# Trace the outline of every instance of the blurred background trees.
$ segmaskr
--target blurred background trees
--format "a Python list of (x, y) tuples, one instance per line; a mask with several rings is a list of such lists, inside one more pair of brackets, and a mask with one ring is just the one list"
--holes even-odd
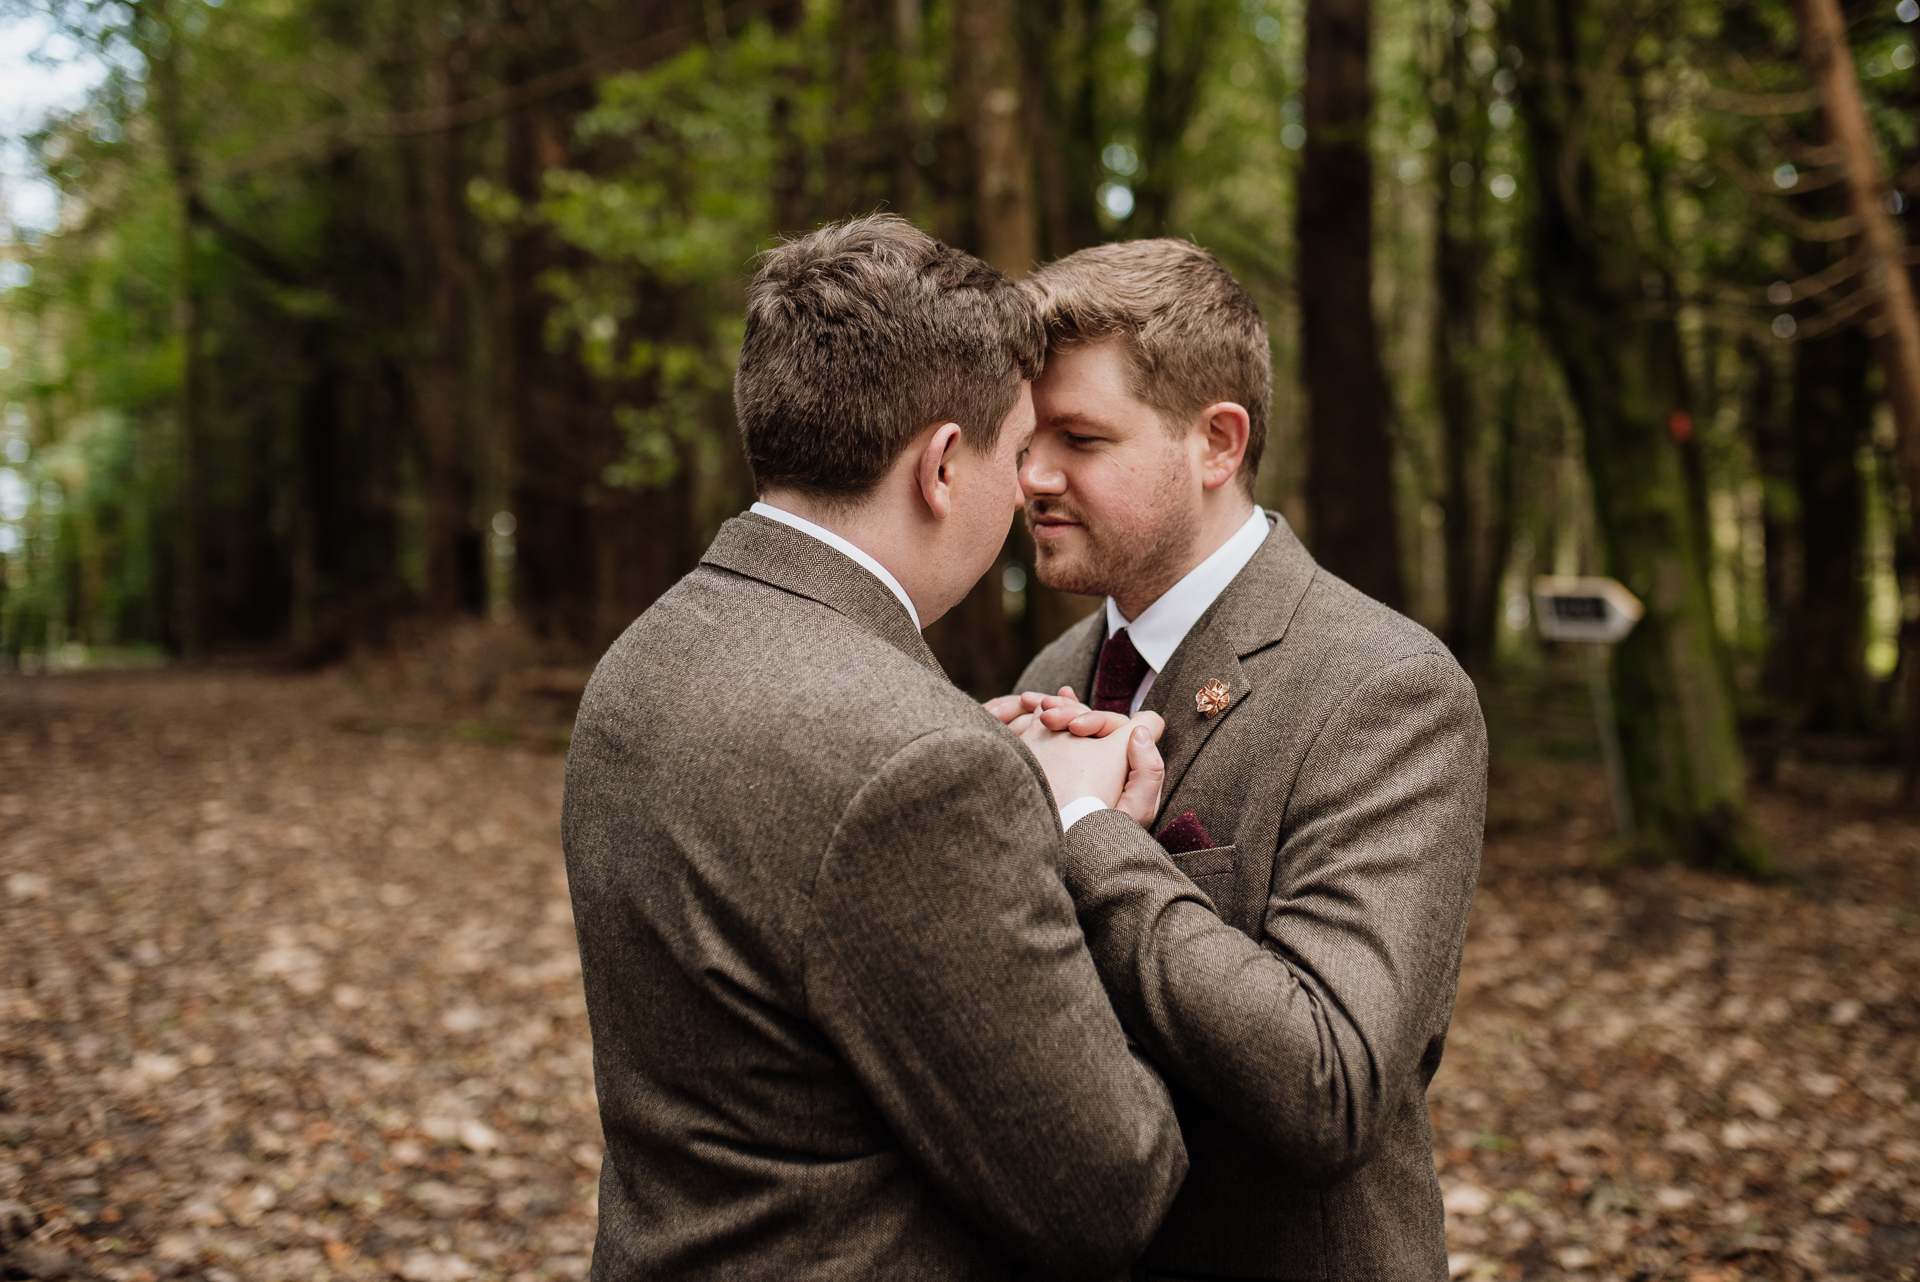
[[(515, 622), (562, 660), (587, 661), (695, 561), (718, 524), (752, 499), (730, 420), (731, 367), (751, 258), (777, 235), (884, 206), (1011, 272), (1111, 237), (1185, 235), (1214, 250), (1257, 297), (1274, 334), (1276, 431), (1259, 487), (1332, 569), (1436, 629), (1481, 679), (1521, 683), (1551, 659), (1528, 629), (1528, 582), (1539, 572), (1615, 574), (1649, 605), (1612, 665), (1629, 782), (1655, 852), (1758, 870), (1768, 865), (1745, 820), (1745, 786), (1787, 736), (1898, 734), (1920, 590), (1889, 358), (1885, 260), (1912, 265), (1920, 182), (1914, 0), (1846, 3), (1840, 15), (1867, 140), (1849, 155), (1796, 8), (1779, 0), (1138, 0), (626, 0), (0, 0), (0, 18), (101, 69), (87, 103), (52, 115), (27, 141), (61, 199), (52, 226), (12, 226), (1, 252), (0, 651), (29, 666), (130, 648), (196, 657), (267, 649), (314, 663), (465, 618)], [(1092, 604), (1039, 589), (1019, 530), (994, 574), (930, 636), (955, 680), (981, 693), (1003, 690), (1029, 654)], [(1870, 243), (1864, 198), (1895, 240)]]

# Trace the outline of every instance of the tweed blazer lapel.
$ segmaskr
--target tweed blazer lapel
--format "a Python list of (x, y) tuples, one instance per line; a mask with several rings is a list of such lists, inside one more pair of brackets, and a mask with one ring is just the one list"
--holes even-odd
[[(1259, 550), (1195, 624), (1155, 680), (1143, 707), (1161, 714), (1167, 725), (1159, 746), (1167, 770), (1162, 796), (1171, 799), (1190, 766), (1214, 731), (1235, 714), (1255, 690), (1240, 660), (1281, 640), (1315, 572), (1315, 562), (1278, 513), (1268, 513), (1273, 528)], [(1227, 685), (1231, 699), (1226, 710), (1209, 719), (1198, 710), (1195, 697), (1206, 681), (1217, 678)]]
[[(1171, 798), (1189, 767), (1215, 729), (1235, 714), (1253, 688), (1228, 637), (1205, 627), (1204, 615), (1156, 678), (1142, 707), (1160, 714), (1167, 725), (1158, 746), (1167, 770), (1161, 796)], [(1226, 710), (1208, 719), (1198, 710), (1196, 696), (1206, 681), (1217, 678), (1227, 685), (1231, 699)]]
[(808, 534), (751, 512), (726, 521), (704, 556), (701, 564), (710, 564), (825, 605), (944, 677), (945, 673), (900, 601), (871, 572), (840, 552)]

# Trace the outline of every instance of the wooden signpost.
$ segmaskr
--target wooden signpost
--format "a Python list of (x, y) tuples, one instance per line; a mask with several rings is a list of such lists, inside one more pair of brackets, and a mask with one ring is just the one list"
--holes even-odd
[(1617, 726), (1613, 715), (1605, 647), (1625, 638), (1645, 613), (1642, 603), (1617, 580), (1601, 577), (1540, 576), (1534, 583), (1535, 615), (1541, 635), (1548, 640), (1579, 643), (1585, 653), (1591, 695), (1619, 838), (1630, 841), (1636, 833), (1633, 811), (1625, 777)]

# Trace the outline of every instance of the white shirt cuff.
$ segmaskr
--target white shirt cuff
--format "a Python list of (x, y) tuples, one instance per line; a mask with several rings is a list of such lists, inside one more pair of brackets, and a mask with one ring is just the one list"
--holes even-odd
[(1098, 796), (1087, 795), (1068, 803), (1061, 808), (1060, 814), (1063, 831), (1071, 828), (1077, 821), (1094, 812), (1109, 808)]

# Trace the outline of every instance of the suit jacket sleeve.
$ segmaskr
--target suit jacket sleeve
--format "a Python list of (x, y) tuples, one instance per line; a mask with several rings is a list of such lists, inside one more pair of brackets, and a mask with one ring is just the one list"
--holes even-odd
[(1186, 1157), (1166, 1086), (1130, 1048), (1096, 974), (1056, 867), (1062, 837), (1050, 801), (1009, 735), (985, 726), (923, 735), (900, 751), (863, 787), (843, 816), (818, 874), (807, 941), (807, 999), (813, 1018), (842, 1051), (907, 1149), (950, 1203), (1020, 1259), (1072, 1272), (1110, 1271), (1143, 1251), (1185, 1175)]
[[(1486, 771), (1485, 731), (1471, 682), (1443, 655), (1417, 655), (1381, 668), (1356, 685), (1319, 731), (1291, 791), (1262, 942), (1254, 941), (1181, 893), (1190, 884), (1161, 852), (1069, 841), (1065, 872), (1100, 973), (1127, 1028), (1166, 1074), (1240, 1124), (1306, 1181), (1332, 1183), (1353, 1172), (1375, 1153), (1395, 1104), (1449, 1015), (1482, 837)], [(1125, 817), (1097, 812), (1074, 827), (1108, 829)]]

